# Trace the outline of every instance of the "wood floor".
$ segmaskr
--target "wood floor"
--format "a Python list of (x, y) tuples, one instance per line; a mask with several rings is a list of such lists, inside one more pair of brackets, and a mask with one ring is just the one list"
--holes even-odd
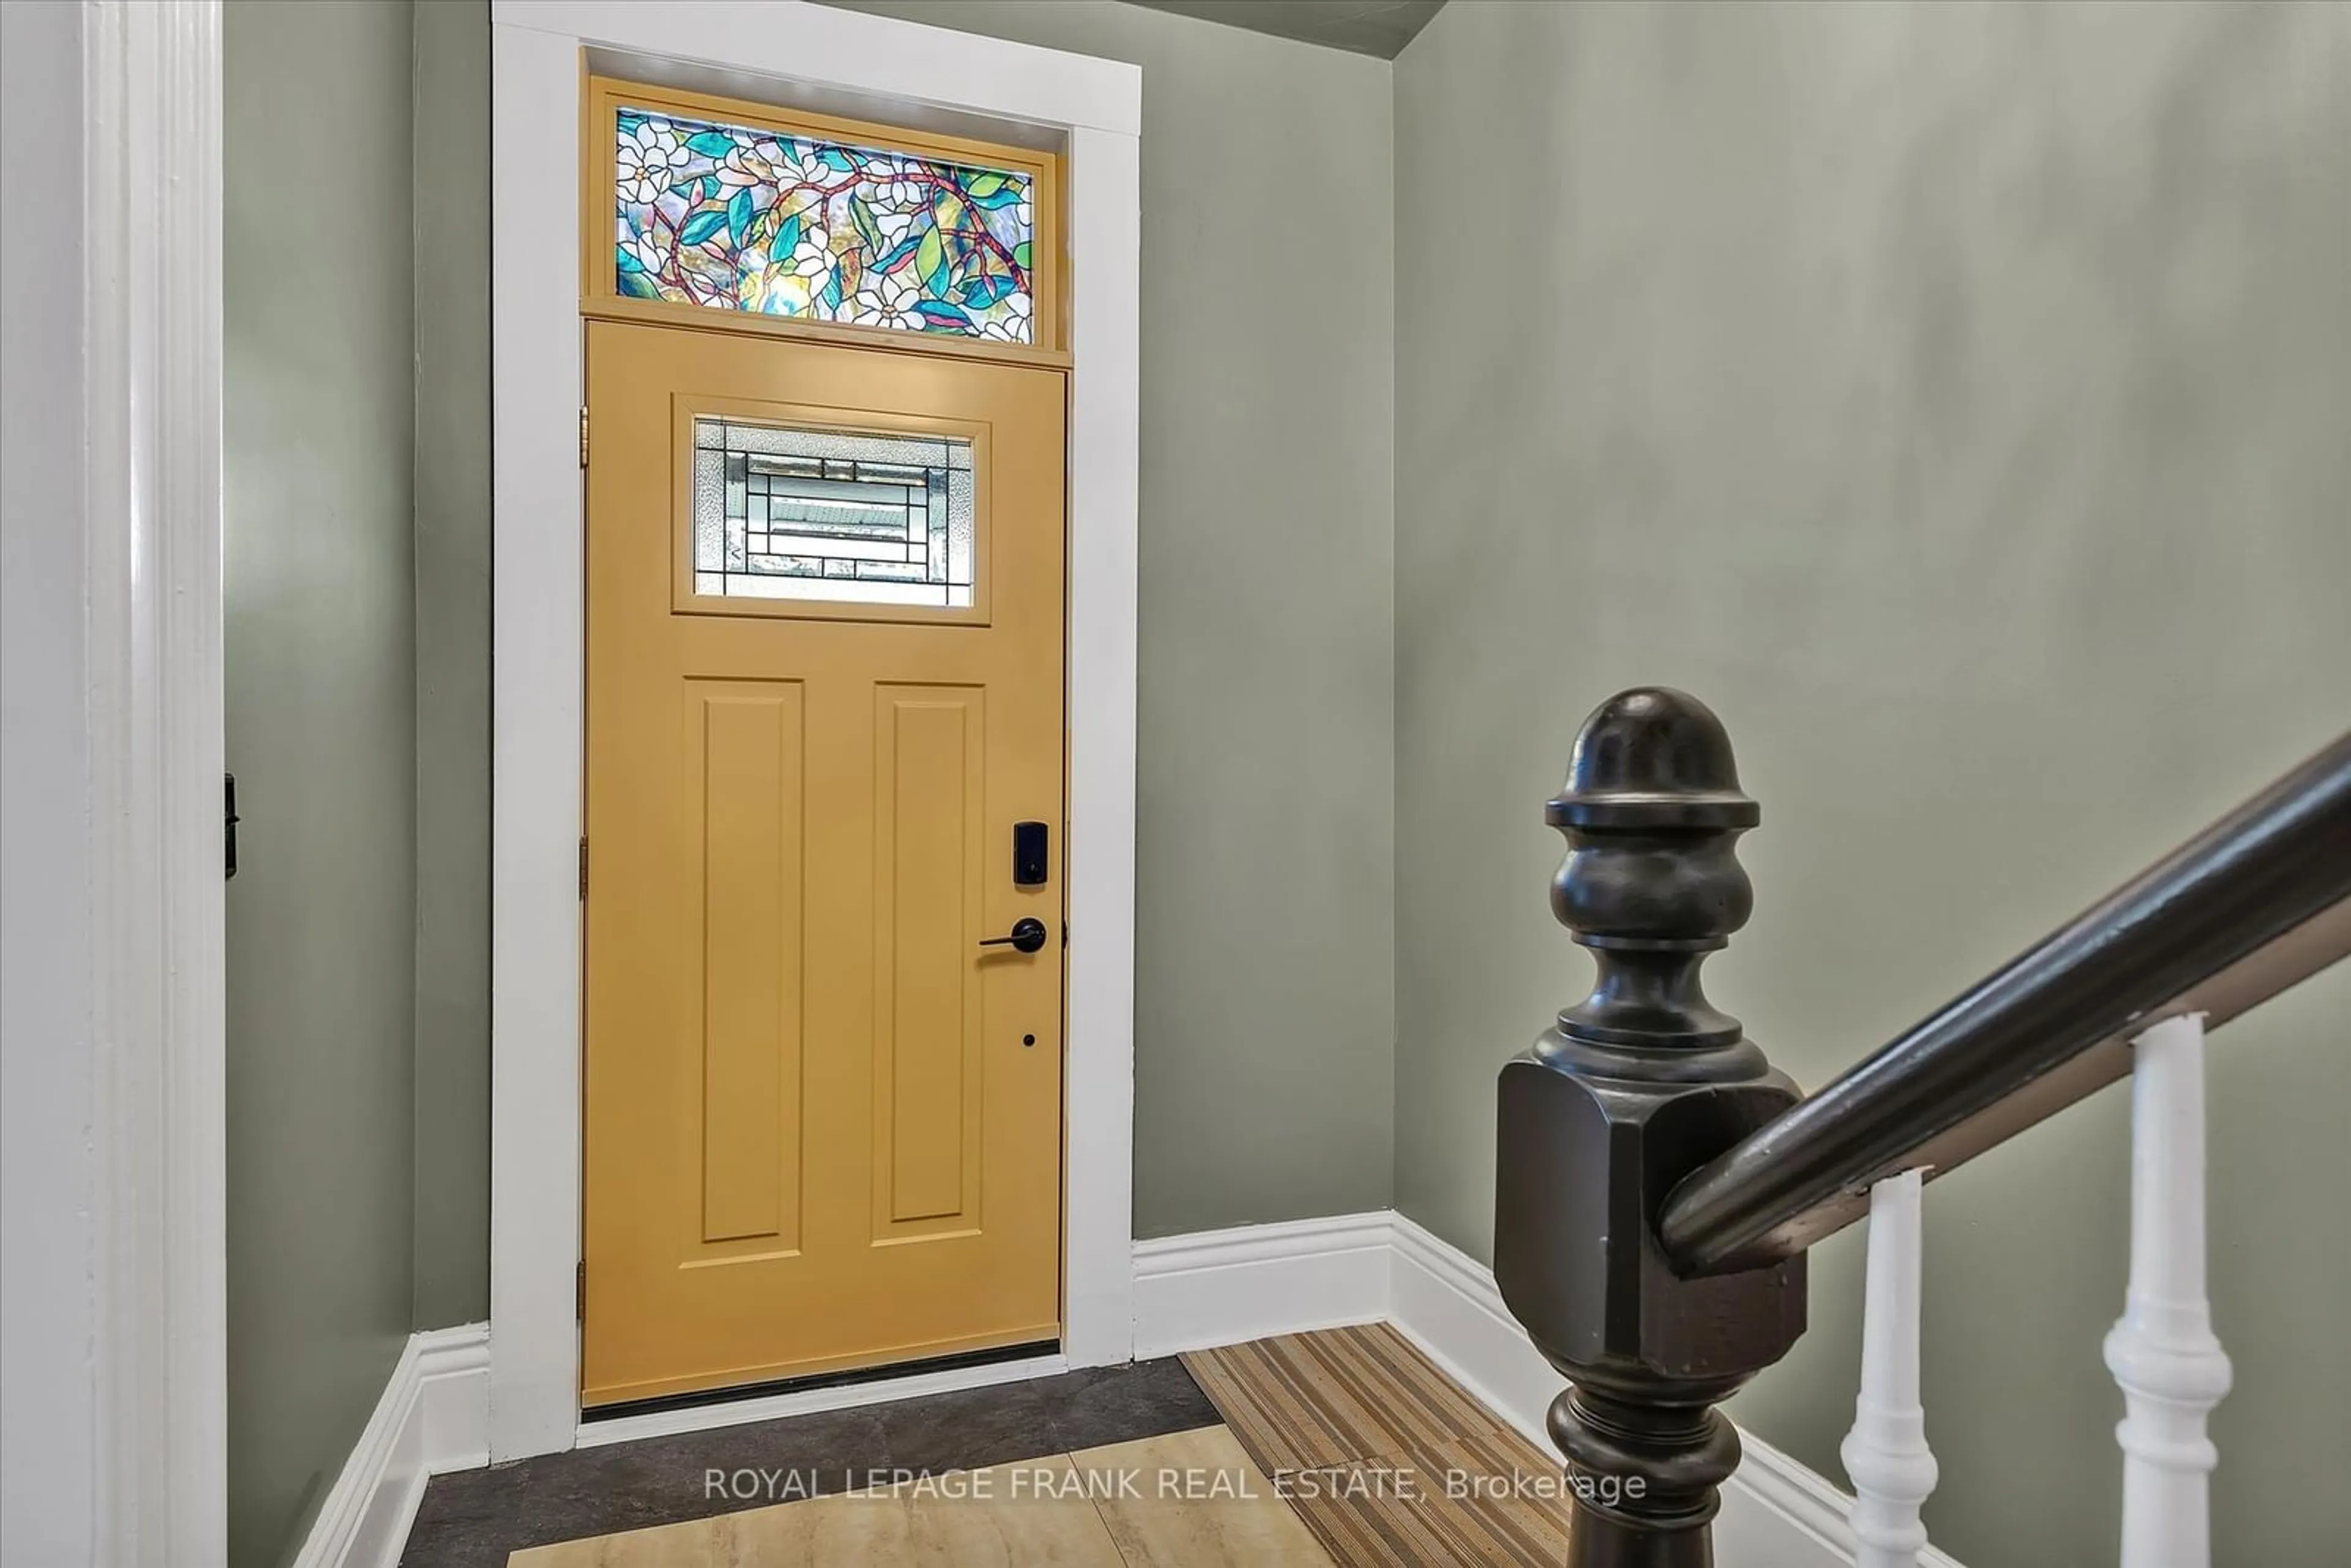
[(1212, 1564), (1327, 1567), (1332, 1560), (1226, 1427), (1212, 1427), (1112, 1446), (522, 1552), (509, 1558), (510, 1568), (824, 1568), (842, 1563), (1002, 1568), (1033, 1564), (1088, 1568), (1211, 1568)]
[[(727, 1475), (770, 1488), (758, 1503), (728, 1502), (650, 1527), (559, 1540), (489, 1558), (513, 1568), (807, 1568), (851, 1563), (913, 1568), (1043, 1564), (1086, 1568), (1444, 1568), (1458, 1564), (1556, 1564), (1565, 1559), (1568, 1507), (1557, 1461), (1506, 1427), (1388, 1326), (1372, 1325), (1260, 1341), (1157, 1364), (967, 1392), (952, 1405), (895, 1406), (894, 1465), (852, 1469), (841, 1437), (791, 1421), (774, 1423), (752, 1452), (721, 1434), (704, 1435), (693, 1455), (624, 1457), (605, 1484), (632, 1473)], [(1102, 1418), (1151, 1422), (1144, 1436), (1013, 1459), (969, 1447), (1009, 1401), (1042, 1407), (1024, 1430), (1102, 1434)], [(757, 1458), (792, 1454), (832, 1467), (829, 1482), (811, 1468), (807, 1490), (789, 1490), (797, 1470), (760, 1469)], [(485, 1485), (480, 1501), (525, 1507), (540, 1489)], [(549, 1477), (553, 1491), (578, 1490), (583, 1477)], [(442, 1558), (411, 1550), (409, 1563), (440, 1568)], [(917, 1459), (925, 1434), (946, 1448)], [(1200, 1414), (1187, 1418), (1186, 1390)]]

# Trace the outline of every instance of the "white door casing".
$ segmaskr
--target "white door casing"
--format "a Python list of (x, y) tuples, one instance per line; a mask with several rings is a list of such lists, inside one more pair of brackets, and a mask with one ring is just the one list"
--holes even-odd
[(10, 273), (14, 304), (45, 315), (35, 330), (12, 308), (6, 349), (7, 721), (7, 1307), (0, 1324), (8, 1372), (5, 1550), (11, 1560), (199, 1565), (225, 1554), (226, 1325), (221, 517), (221, 11), (215, 1), (87, 0), (78, 6), (10, 8), (8, 189), (42, 266)]
[[(949, 115), (1012, 141), (1058, 139), (1066, 156), (1071, 273), (1069, 875), (1063, 1352), (1070, 1365), (1121, 1363), (1132, 1353), (1133, 963), (1138, 385), (1140, 71), (1133, 66), (800, 3), (750, 5), (721, 0), (493, 0), (492, 244), (494, 387), (494, 687), (491, 1298), (491, 1455), (501, 1459), (570, 1448), (578, 1436), (579, 1340), (574, 1293), (580, 1225), (580, 912), (577, 896), (584, 653), (578, 412), (582, 401), (580, 314), (566, 263), (580, 225), (577, 159), (583, 48), (611, 73), (674, 81), (698, 72), (728, 95), (788, 102), (813, 92), (854, 99), (869, 120)], [(517, 263), (554, 246), (555, 265)]]

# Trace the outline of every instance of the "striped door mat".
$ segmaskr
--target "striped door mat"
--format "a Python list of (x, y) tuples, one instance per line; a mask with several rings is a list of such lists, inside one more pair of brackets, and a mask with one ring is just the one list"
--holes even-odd
[(1421, 1568), (1454, 1564), (1528, 1564), (1552, 1568), (1564, 1561), (1569, 1505), (1559, 1461), (1509, 1428), (1387, 1324), (1373, 1324), (1275, 1338), (1184, 1355), (1185, 1364), (1240, 1443), (1343, 1568)]

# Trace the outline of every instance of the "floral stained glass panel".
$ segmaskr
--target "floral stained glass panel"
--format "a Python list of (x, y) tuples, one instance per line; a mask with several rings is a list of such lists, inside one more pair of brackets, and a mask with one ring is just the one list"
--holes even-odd
[(1018, 343), (1032, 342), (1034, 214), (1032, 182), (1024, 172), (962, 165), (916, 155), (622, 107), (618, 110), (615, 155), (616, 288), (622, 296), (866, 326), (979, 337)]

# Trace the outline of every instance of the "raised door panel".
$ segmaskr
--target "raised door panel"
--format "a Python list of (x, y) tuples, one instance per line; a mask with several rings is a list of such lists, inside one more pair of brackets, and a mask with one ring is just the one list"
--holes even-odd
[(884, 1241), (967, 1232), (977, 1227), (984, 1071), (979, 953), (987, 704), (978, 687), (881, 685), (875, 688), (875, 864), (874, 1240)]
[(701, 880), (702, 936), (697, 995), (701, 1054), (700, 1136), (688, 1144), (700, 1156), (700, 1243), (767, 1242), (761, 1251), (797, 1249), (799, 1239), (803, 1024), (802, 701), (799, 684), (689, 681), (694, 860)]

